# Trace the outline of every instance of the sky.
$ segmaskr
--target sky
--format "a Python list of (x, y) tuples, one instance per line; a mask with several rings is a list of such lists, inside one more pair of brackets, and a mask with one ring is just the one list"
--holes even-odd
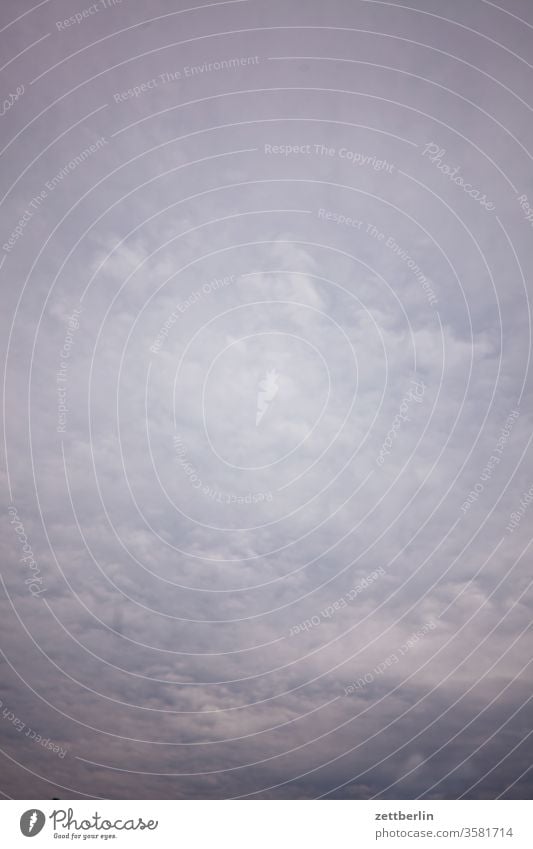
[(533, 510), (531, 367), (533, 9), (527, 0), (398, 3), (381, 0), (236, 0), (209, 3), (126, 0), (82, 2), (3, 0), (0, 11), (2, 104), (0, 110), (2, 428), (0, 574), (0, 794), (14, 799), (523, 799), (531, 797), (531, 521)]

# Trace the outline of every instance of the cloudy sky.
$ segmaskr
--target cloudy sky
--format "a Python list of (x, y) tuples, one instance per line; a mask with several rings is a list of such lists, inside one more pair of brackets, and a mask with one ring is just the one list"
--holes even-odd
[(179, 0), (3, 1), (0, 12), (2, 49), (0, 314), (3, 373), (0, 665), (0, 791), (5, 798), (518, 799), (531, 797), (531, 520), (533, 513), (530, 292), (533, 213), (533, 11), (529, 0), (385, 2), (381, 0), (231, 0), (204, 4)]

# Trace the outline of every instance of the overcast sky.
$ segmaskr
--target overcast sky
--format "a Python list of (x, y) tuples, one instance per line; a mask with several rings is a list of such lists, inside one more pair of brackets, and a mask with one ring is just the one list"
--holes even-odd
[(237, 0), (202, 4), (177, 0), (87, 2), (3, 0), (1, 7), (1, 340), (4, 369), (0, 618), (0, 791), (6, 798), (531, 798), (531, 523), (533, 509), (530, 304), (533, 218), (532, 115), (533, 11), (529, 0), (415, 1), (412, 6), (378, 0)]

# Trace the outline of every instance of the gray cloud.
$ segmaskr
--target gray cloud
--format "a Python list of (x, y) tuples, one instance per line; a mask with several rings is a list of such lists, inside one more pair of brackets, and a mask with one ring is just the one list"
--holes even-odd
[[(2, 94), (2, 340), (5, 410), (3, 484), (0, 745), (4, 795), (14, 798), (529, 798), (528, 732), (531, 595), (528, 571), (530, 506), (521, 502), (531, 485), (530, 329), (527, 201), (532, 203), (528, 69), (531, 51), (528, 3), (426, 4), (420, 11), (396, 4), (226, 2), (197, 6), (126, 1), (84, 16), (58, 3), (28, 7), (6, 0), (0, 14), (7, 59)], [(523, 516), (511, 533), (510, 517), (521, 508)]]

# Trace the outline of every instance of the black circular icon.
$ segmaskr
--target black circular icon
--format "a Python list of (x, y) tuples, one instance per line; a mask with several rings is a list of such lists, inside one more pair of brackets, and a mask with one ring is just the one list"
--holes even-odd
[(37, 809), (30, 809), (23, 814), (20, 819), (20, 828), (23, 835), (29, 837), (35, 836), (43, 829), (46, 819), (45, 814), (41, 811)]

